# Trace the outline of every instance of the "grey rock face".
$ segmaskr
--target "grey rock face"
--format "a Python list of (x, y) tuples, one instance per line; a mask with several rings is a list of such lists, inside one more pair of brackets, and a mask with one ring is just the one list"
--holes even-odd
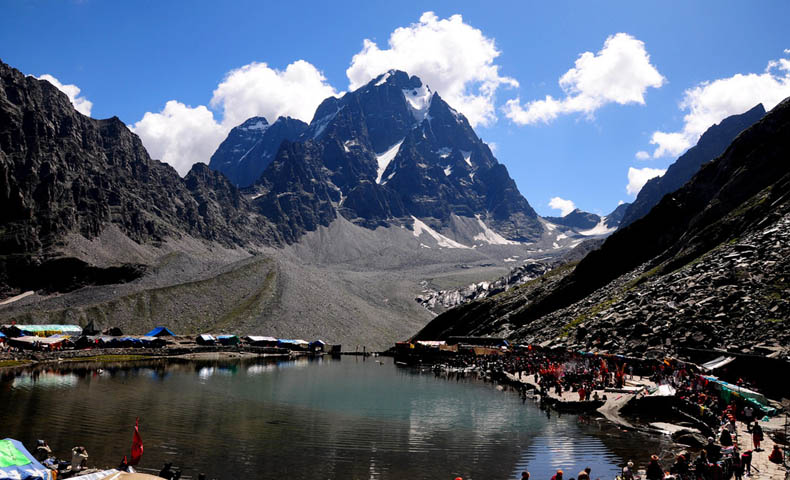
[(299, 120), (288, 117), (280, 117), (273, 124), (269, 124), (264, 117), (252, 117), (233, 129), (211, 157), (209, 167), (213, 170), (221, 172), (235, 185), (239, 187), (246, 187), (255, 183), (274, 158), (284, 140), (293, 141), (306, 130), (307, 124)]

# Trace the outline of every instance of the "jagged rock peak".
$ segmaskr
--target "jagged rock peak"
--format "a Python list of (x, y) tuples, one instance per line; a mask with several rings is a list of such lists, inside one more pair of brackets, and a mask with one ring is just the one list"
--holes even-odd
[(223, 173), (235, 185), (242, 187), (252, 185), (258, 179), (277, 153), (281, 143), (285, 140), (294, 140), (305, 131), (308, 125), (297, 119), (289, 117), (279, 117), (270, 125), (264, 116), (256, 116), (248, 119), (238, 126), (234, 127), (212, 156), (209, 163), (209, 168)]

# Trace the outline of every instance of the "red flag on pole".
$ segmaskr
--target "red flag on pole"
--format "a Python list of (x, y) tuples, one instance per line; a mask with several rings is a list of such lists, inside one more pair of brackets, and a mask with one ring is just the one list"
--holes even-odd
[(133, 436), (133, 440), (131, 450), (131, 459), (129, 462), (130, 465), (137, 465), (139, 462), (143, 453), (143, 443), (141, 437), (139, 433), (139, 416), (136, 420), (136, 422)]

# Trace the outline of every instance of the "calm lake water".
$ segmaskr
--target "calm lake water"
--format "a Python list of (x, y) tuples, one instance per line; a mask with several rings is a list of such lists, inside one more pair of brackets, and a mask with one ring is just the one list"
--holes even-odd
[(184, 469), (184, 478), (194, 478), (202, 471), (210, 478), (443, 479), (516, 479), (527, 468), (535, 479), (548, 479), (558, 467), (564, 469), (568, 478), (590, 465), (594, 478), (612, 479), (624, 461), (642, 459), (663, 449), (665, 440), (623, 432), (598, 419), (552, 413), (550, 418), (528, 398), (525, 404), (515, 392), (474, 377), (442, 377), (433, 372), (395, 366), (390, 358), (327, 358), (291, 361), (238, 360), (234, 361), (153, 361), (111, 368), (67, 367), (4, 375), (0, 383), (0, 438), (16, 438), (32, 449), (37, 438), (44, 438), (61, 458), (67, 458), (73, 445), (84, 445), (90, 454), (90, 465), (113, 467), (129, 452), (135, 418), (139, 416), (145, 451), (139, 470), (155, 474), (166, 460)]

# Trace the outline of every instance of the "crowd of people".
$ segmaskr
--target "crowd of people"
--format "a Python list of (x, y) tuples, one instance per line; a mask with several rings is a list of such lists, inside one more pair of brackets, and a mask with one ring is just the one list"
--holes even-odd
[[(683, 451), (669, 464), (665, 464), (655, 455), (650, 456), (641, 477), (632, 460), (624, 465), (620, 476), (621, 480), (648, 479), (706, 480), (741, 479), (751, 476), (756, 469), (752, 464), (753, 457), (763, 451), (761, 444), (764, 438), (762, 427), (757, 420), (765, 413), (744, 397), (733, 395), (728, 398), (693, 365), (673, 360), (647, 360), (608, 355), (604, 356), (564, 351), (545, 351), (528, 349), (500, 355), (477, 356), (470, 354), (458, 354), (452, 360), (453, 367), (479, 366), (481, 371), (493, 374), (507, 373), (520, 379), (531, 374), (543, 392), (553, 391), (557, 394), (568, 391), (578, 393), (578, 401), (597, 400), (598, 390), (623, 388), (628, 379), (647, 379), (658, 385), (670, 385), (675, 391), (675, 397), (681, 410), (708, 425), (713, 434), (697, 453)], [(557, 471), (551, 480), (589, 480), (589, 472), (581, 472), (575, 477), (566, 477), (562, 471)], [(767, 460), (781, 465), (784, 461), (784, 453), (775, 444)], [(748, 438), (739, 438), (737, 424), (739, 420), (747, 426)], [(748, 383), (738, 379), (738, 385), (749, 388)], [(521, 479), (530, 479), (529, 472), (523, 472)]]

